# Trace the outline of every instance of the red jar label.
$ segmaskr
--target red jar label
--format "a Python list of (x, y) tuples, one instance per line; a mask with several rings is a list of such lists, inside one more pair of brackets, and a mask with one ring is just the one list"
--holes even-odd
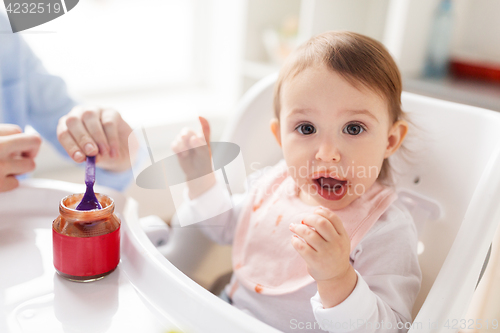
[(72, 237), (58, 233), (53, 229), (53, 259), (55, 268), (60, 272), (68, 275), (84, 277), (85, 276), (93, 276), (109, 272), (114, 269), (118, 265), (120, 258), (120, 226), (118, 229), (108, 234), (92, 237)]

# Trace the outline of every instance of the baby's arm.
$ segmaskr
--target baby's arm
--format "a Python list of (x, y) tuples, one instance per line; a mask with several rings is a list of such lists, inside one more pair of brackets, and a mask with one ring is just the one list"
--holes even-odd
[(316, 320), (325, 329), (331, 332), (406, 332), (409, 324), (412, 320), (411, 313), (414, 302), (420, 289), (421, 275), (416, 249), (417, 245), (417, 233), (410, 215), (406, 210), (390, 206), (394, 209), (384, 214), (385, 218), (378, 221), (357, 247), (351, 254), (352, 265), (358, 277), (357, 283), (351, 294), (341, 303), (336, 306), (324, 309), (318, 292), (311, 300), (311, 303)]
[(200, 122), (202, 129), (202, 133), (195, 133), (192, 129), (184, 128), (175, 140), (172, 142), (171, 147), (173, 151), (177, 155), (178, 161), (185, 175), (189, 198), (194, 199), (206, 192), (214, 185), (216, 181), (212, 166), (210, 143), (210, 126), (207, 120), (203, 117), (199, 117)]
[[(247, 192), (230, 196), (225, 182), (222, 176), (218, 179), (212, 169), (210, 142), (210, 127), (208, 121), (202, 117), (199, 117), (203, 133), (196, 133), (190, 129), (185, 128), (172, 144), (172, 149), (177, 155), (179, 163), (187, 178), (187, 187), (183, 193), (184, 202), (177, 212), (172, 221), (172, 226), (184, 225), (184, 228), (199, 228), (206, 235), (214, 241), (220, 244), (231, 244), (233, 239), (237, 219), (244, 204)], [(247, 183), (251, 185), (261, 173), (257, 172), (249, 176)]]
[[(199, 228), (205, 235), (218, 244), (232, 244), (237, 219), (245, 202), (246, 192), (242, 194), (234, 194), (230, 197), (224, 181), (219, 179), (211, 188), (194, 199), (190, 199), (187, 188), (184, 192), (184, 202), (172, 220), (172, 224), (179, 227), (179, 220), (184, 221), (201, 221), (192, 225), (183, 228)], [(226, 208), (231, 205), (230, 209), (221, 214), (215, 215)]]

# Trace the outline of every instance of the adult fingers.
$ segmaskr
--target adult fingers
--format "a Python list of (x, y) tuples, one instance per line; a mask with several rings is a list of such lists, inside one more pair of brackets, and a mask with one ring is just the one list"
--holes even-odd
[(0, 177), (3, 177), (13, 175), (18, 175), (26, 173), (35, 170), (35, 163), (33, 159), (29, 158), (11, 158), (0, 161)]
[[(80, 152), (84, 155), (90, 156), (94, 156), (98, 154), (98, 149), (97, 145), (83, 123), (80, 114), (76, 113), (71, 113), (64, 117), (64, 122), (67, 130), (78, 147)], [(73, 150), (76, 148), (72, 146), (69, 146), (64, 148), (67, 150)], [(60, 143), (64, 145), (65, 141)], [(71, 144), (68, 139), (67, 142)]]
[(101, 114), (101, 123), (109, 145), (109, 154), (111, 158), (115, 158), (119, 157), (120, 143), (118, 127), (119, 123), (123, 121), (120, 115), (117, 111), (110, 109), (104, 109)]
[(102, 155), (108, 154), (110, 150), (108, 142), (101, 123), (101, 110), (85, 110), (81, 116), (82, 121), (86, 129), (94, 141), (97, 145), (99, 149), (99, 153)]
[(0, 192), (4, 192), (9, 191), (19, 186), (19, 181), (14, 177), (16, 176), (9, 176), (5, 177), (1, 177), (0, 180)]
[(40, 134), (24, 134), (29, 137), (28, 141), (32, 142), (32, 143), (29, 149), (26, 149), (20, 153), (22, 157), (34, 159), (37, 155), (41, 146), (42, 140), (42, 138), (38, 135)]
[(59, 141), (62, 146), (73, 160), (78, 163), (85, 161), (85, 155), (69, 131), (67, 127), (66, 120), (66, 115), (59, 120), (59, 123), (57, 129), (57, 136)]
[(35, 134), (30, 134), (20, 133), (7, 136), (0, 137), (0, 157), (4, 158), (9, 156), (13, 154), (33, 158), (37, 155), (39, 148), (41, 144), (41, 138)]
[(21, 128), (17, 125), (13, 124), (0, 124), (0, 136), (4, 136), (22, 133), (23, 132)]

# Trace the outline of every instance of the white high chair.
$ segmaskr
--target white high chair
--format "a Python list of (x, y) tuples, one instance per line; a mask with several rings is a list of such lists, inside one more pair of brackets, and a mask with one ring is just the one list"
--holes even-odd
[[(453, 328), (452, 319), (460, 320), (464, 317), (483, 268), (494, 233), (500, 219), (500, 125), (500, 113), (407, 93), (403, 93), (402, 100), (403, 110), (409, 114), (417, 129), (412, 126), (406, 142), (411, 151), (410, 160), (404, 160), (399, 152), (390, 158), (393, 166), (398, 172), (396, 176), (397, 189), (413, 216), (419, 232), (419, 260), (423, 275), (422, 287), (413, 310), (414, 325), (409, 332), (457, 332), (459, 328)], [(238, 144), (241, 149), (247, 173), (275, 164), (282, 158), (282, 154), (269, 129), (269, 121), (272, 116), (272, 102), (273, 86), (277, 76), (273, 75), (260, 81), (247, 92), (221, 140)], [(184, 272), (189, 275), (189, 267), (197, 261), (192, 244), (196, 242), (196, 253), (205, 253), (209, 244), (195, 227), (185, 231), (178, 228), (170, 236), (169, 245), (163, 253), (172, 262), (186, 268)], [(429, 329), (429, 323), (438, 323), (438, 327)], [(219, 302), (213, 305), (219, 307)]]
[[(448, 319), (460, 319), (464, 316), (476, 285), (496, 228), (500, 220), (500, 114), (495, 112), (403, 92), (402, 100), (403, 110), (409, 114), (417, 129), (412, 126), (406, 142), (414, 156), (407, 163), (396, 155), (390, 160), (400, 174), (395, 176), (398, 192), (405, 199), (419, 230), (419, 256), (423, 277), (422, 286), (413, 311), (416, 323), (439, 322), (441, 326)], [(272, 91), (277, 76), (273, 75), (257, 83), (245, 96), (240, 109), (222, 141), (236, 142), (241, 148), (247, 171), (258, 162), (260, 167), (273, 165), (283, 157), (269, 129), (269, 120), (272, 116)], [(454, 331), (443, 328), (438, 332)]]

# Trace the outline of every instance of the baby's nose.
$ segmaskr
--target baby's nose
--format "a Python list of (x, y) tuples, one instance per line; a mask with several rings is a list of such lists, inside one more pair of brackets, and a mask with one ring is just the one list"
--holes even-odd
[(322, 161), (327, 162), (339, 162), (340, 160), (340, 153), (338, 147), (334, 143), (330, 142), (326, 142), (321, 144), (316, 154), (315, 158)]

